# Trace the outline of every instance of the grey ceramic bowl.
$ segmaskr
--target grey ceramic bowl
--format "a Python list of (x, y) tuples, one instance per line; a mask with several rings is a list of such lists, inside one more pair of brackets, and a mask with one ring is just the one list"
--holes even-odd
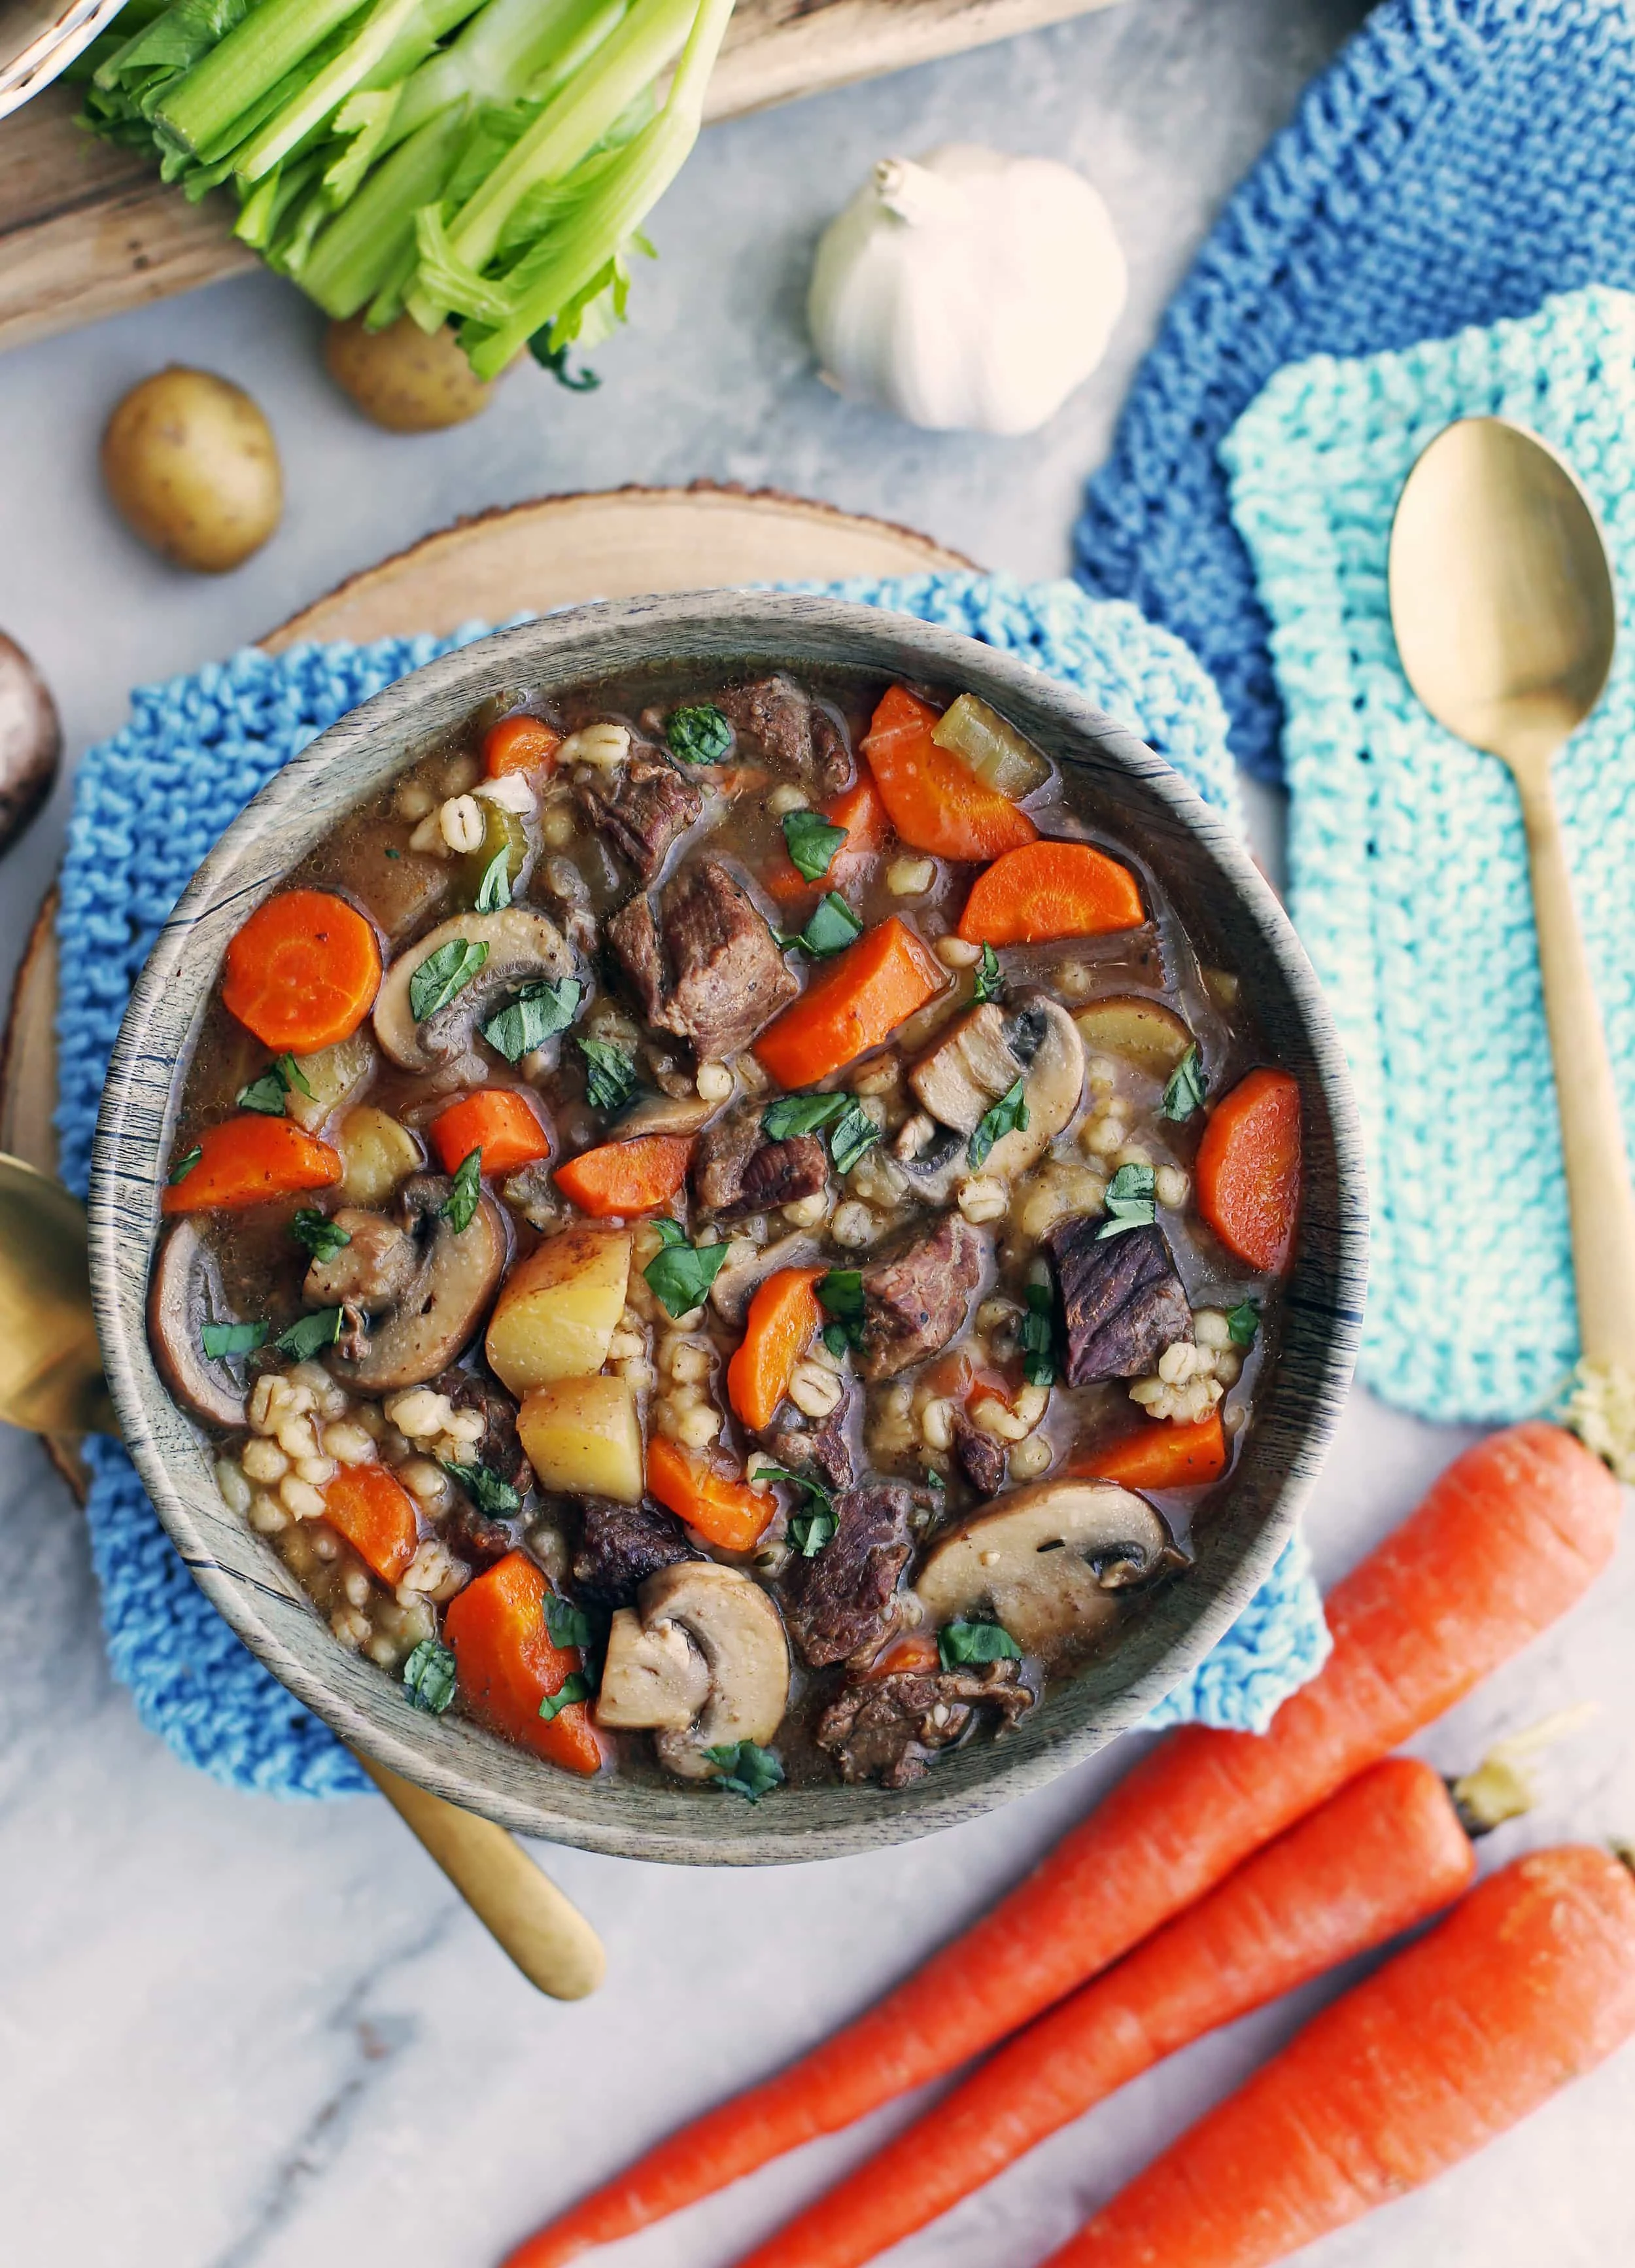
[[(318, 738), (231, 824), (184, 894), (136, 985), (110, 1068), (97, 1137), (89, 1204), (92, 1289), (109, 1381), (127, 1443), (167, 1530), (214, 1605), (277, 1676), (347, 1740), (412, 1780), (516, 1830), (604, 1852), (685, 1862), (759, 1864), (838, 1855), (929, 1832), (1038, 1786), (1139, 1721), (1218, 1641), (1273, 1565), (1316, 1474), (1351, 1373), (1365, 1281), (1366, 1219), (1359, 1136), (1343, 1057), (1313, 974), (1279, 904), (1232, 831), (1150, 750), (1067, 689), (976, 643), (902, 616), (812, 599), (718, 593), (579, 608), (489, 637), (387, 688)], [(345, 812), (484, 701), (637, 671), (673, 658), (727, 667), (837, 666), (953, 685), (984, 695), (1087, 786), (1110, 831), (1137, 849), (1174, 897), (1205, 955), (1238, 971), (1275, 1057), (1300, 1079), (1305, 1117), (1305, 1195), (1298, 1254), (1287, 1289), (1284, 1344), (1228, 1498), (1206, 1526), (1195, 1565), (1131, 1622), (1112, 1651), (1005, 1736), (962, 1747), (901, 1794), (869, 1787), (786, 1790), (757, 1807), (681, 1788), (582, 1783), (459, 1719), (416, 1713), (392, 1679), (341, 1649), (274, 1554), (222, 1505), (201, 1440), (170, 1400), (149, 1357), (143, 1303), (182, 1073), (226, 944), (250, 911)]]

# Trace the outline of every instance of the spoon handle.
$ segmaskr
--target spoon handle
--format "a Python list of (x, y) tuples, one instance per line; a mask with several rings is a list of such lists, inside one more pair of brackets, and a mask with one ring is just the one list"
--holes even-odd
[(604, 1949), (592, 1927), (504, 1829), (433, 1795), (355, 1749), (359, 1764), (517, 1967), (541, 1992), (560, 2000), (579, 1999), (596, 1991), (605, 1974)]
[(1635, 1379), (1635, 1200), (1602, 1017), (1595, 994), (1548, 769), (1517, 777), (1529, 850), (1544, 1006), (1551, 1048), (1568, 1197), (1581, 1355), (1587, 1366)]

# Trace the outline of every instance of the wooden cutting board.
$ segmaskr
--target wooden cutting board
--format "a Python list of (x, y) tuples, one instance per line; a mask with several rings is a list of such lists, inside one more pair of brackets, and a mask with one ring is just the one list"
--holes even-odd
[[(0, 349), (65, 330), (253, 266), (256, 257), (231, 237), (231, 202), (214, 194), (196, 207), (162, 184), (139, 156), (93, 140), (71, 123), (78, 99), (72, 89), (55, 85), (0, 124)], [(739, 0), (709, 91), (706, 114), (716, 121), (942, 57), (1111, 4), (1112, 0)]]
[[(782, 495), (700, 485), (676, 490), (634, 489), (545, 498), (456, 524), (349, 579), (263, 637), (260, 644), (277, 653), (299, 642), (451, 631), (471, 620), (501, 621), (519, 611), (543, 611), (582, 600), (795, 579), (829, 580), (971, 567), (973, 563), (909, 529)], [(42, 903), (18, 970), (0, 1052), (0, 1150), (55, 1174), (56, 946), (55, 886)], [(76, 1460), (51, 1447), (61, 1470), (83, 1497), (84, 1477)]]

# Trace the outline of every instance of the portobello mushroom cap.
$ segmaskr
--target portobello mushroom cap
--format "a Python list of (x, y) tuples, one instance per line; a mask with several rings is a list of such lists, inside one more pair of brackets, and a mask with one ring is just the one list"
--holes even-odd
[[(993, 1001), (979, 1005), (950, 1026), (908, 1072), (908, 1083), (923, 1109), (945, 1127), (969, 1138), (991, 1108), (1021, 1079), (1028, 1122), (994, 1142), (981, 1170), (1002, 1179), (1015, 1178), (1036, 1163), (1074, 1116), (1082, 1093), (1085, 1071), (1083, 1047), (1072, 1019), (1059, 1004), (1043, 991), (1024, 995), (1008, 1011)], [(927, 1145), (918, 1157), (896, 1160), (923, 1189), (940, 1176), (951, 1176), (964, 1159), (964, 1147), (941, 1141)]]
[(239, 1428), (246, 1424), (247, 1388), (236, 1383), (224, 1362), (209, 1360), (203, 1353), (200, 1330), (206, 1322), (229, 1320), (218, 1264), (195, 1217), (178, 1218), (159, 1248), (150, 1282), (147, 1320), (150, 1342), (156, 1364), (172, 1396), (212, 1424), (226, 1428)]
[(1139, 1584), (1179, 1559), (1164, 1520), (1143, 1498), (1112, 1483), (1061, 1478), (1010, 1493), (937, 1541), (913, 1584), (932, 1625), (938, 1627), (986, 1607), (1027, 1653), (1064, 1657), (1084, 1650), (1115, 1616), (1115, 1593)]
[[(493, 914), (466, 912), (437, 925), (392, 962), (382, 983), (372, 1015), (376, 1037), (389, 1058), (405, 1069), (426, 1073), (471, 1052), (477, 1027), (525, 983), (571, 976), (575, 957), (557, 925), (543, 914), (516, 905)], [(445, 1007), (418, 1024), (410, 1007), (410, 980), (422, 963), (445, 945), (459, 941), (488, 946), (484, 966)]]
[(440, 1209), (450, 1184), (440, 1177), (425, 1175), (406, 1183), (400, 1203), (419, 1252), (418, 1263), (396, 1296), (378, 1301), (377, 1320), (361, 1357), (351, 1358), (334, 1349), (325, 1359), (338, 1381), (363, 1395), (382, 1395), (424, 1383), (454, 1365), (479, 1330), (502, 1276), (508, 1256), (508, 1235), (504, 1214), (485, 1189), (466, 1229), (457, 1231)]
[(658, 1759), (678, 1778), (704, 1780), (713, 1773), (705, 1751), (745, 1740), (764, 1744), (774, 1735), (788, 1700), (789, 1667), (787, 1642), (778, 1612), (765, 1591), (744, 1574), (718, 1562), (681, 1562), (654, 1572), (640, 1587), (637, 1610), (621, 1609), (612, 1617), (596, 1716), (609, 1729), (653, 1729)]

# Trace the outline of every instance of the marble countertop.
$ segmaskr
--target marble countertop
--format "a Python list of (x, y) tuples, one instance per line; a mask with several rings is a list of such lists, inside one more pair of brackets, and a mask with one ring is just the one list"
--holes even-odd
[[(406, 443), (364, 427), (321, 373), (315, 313), (271, 277), (243, 279), (0, 359), (0, 626), (30, 648), (56, 689), (72, 754), (122, 720), (127, 688), (230, 651), (348, 573), (461, 513), (558, 489), (708, 478), (778, 486), (918, 526), (986, 563), (1034, 575), (1063, 572), (1078, 487), (1104, 450), (1121, 389), (1205, 226), (1310, 74), (1363, 12), (1357, 0), (1130, 0), (1107, 14), (710, 133), (658, 218), (659, 265), (639, 277), (629, 331), (598, 354), (602, 391), (570, 398), (530, 372), (473, 427)], [(141, 1728), (103, 1663), (84, 1527), (36, 1443), (0, 1428), (0, 2169), (8, 2257), (52, 2268), (485, 2268), (516, 2235), (680, 2117), (775, 2065), (861, 2005), (1013, 1880), (1130, 1761), (1124, 1746), (1000, 1814), (923, 1843), (820, 1867), (688, 1872), (541, 1848), (539, 1855), (605, 1936), (610, 1980), (594, 2000), (567, 2009), (532, 1996), (381, 1804), (291, 1807), (226, 1792), (185, 1769)], [(1019, 443), (921, 434), (839, 402), (817, 383), (800, 314), (815, 235), (876, 156), (954, 137), (1065, 157), (1104, 189), (1133, 262), (1133, 300), (1105, 368), (1043, 434)], [(1635, 2258), (1635, 2051), (1442, 2183), (1313, 2253), (1328, 2268), (1589, 2268)], [(284, 529), (262, 556), (219, 583), (169, 572), (128, 536), (100, 494), (95, 439), (117, 394), (167, 359), (218, 369), (255, 393), (278, 431), (290, 491)], [(1602, 1704), (1596, 1721), (1552, 1759), (1539, 1809), (1489, 1845), (1486, 1864), (1567, 1834), (1635, 1836), (1635, 1580), (1627, 1553), (1587, 1602), (1422, 1744), (1440, 1764), (1467, 1765), (1491, 1738), (1579, 1699)], [(1300, 2001), (1231, 2028), (1150, 2075), (893, 2257), (906, 2268), (1023, 2268), (1294, 2027)], [(1325, 1580), (1343, 1572), (1399, 1518), (1467, 1437), (1390, 1414), (1358, 1391), (1311, 1511), (1310, 1533)], [(609, 2256), (626, 2268), (698, 2268), (730, 2260), (904, 2115), (900, 2105)], [(0, 975), (9, 975), (62, 839), (64, 792), (0, 868)], [(1259, 798), (1257, 832), (1274, 853), (1277, 811)]]

